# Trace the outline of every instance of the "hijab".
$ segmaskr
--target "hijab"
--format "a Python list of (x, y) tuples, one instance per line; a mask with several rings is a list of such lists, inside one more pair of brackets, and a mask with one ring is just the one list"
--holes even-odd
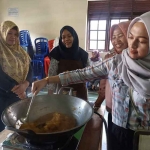
[[(131, 21), (123, 21), (125, 22), (121, 22), (118, 24), (111, 25), (113, 26), (110, 28), (110, 39), (112, 43), (112, 39), (114, 31), (117, 27), (120, 29), (125, 37), (126, 39), (127, 37), (127, 32), (129, 25)], [(119, 55), (120, 56), (117, 56), (116, 55), (117, 59), (121, 60), (120, 55), (121, 54), (118, 54), (115, 48), (116, 47), (113, 47), (110, 52), (111, 53), (109, 53), (105, 55), (105, 59), (111, 58), (112, 57), (117, 54)]]
[[(118, 24), (111, 25), (113, 26), (110, 28), (110, 40), (112, 41), (113, 34), (115, 29), (118, 27), (122, 32), (126, 39), (127, 37), (127, 33), (128, 27), (131, 21), (123, 21), (125, 22), (121, 22)], [(115, 48), (112, 49), (115, 51), (116, 54), (117, 52), (115, 49)]]
[(28, 55), (23, 48), (21, 48), (19, 41), (19, 37), (18, 40), (15, 44), (16, 45), (11, 46), (6, 43), (6, 38), (8, 33), (12, 28), (16, 27), (19, 36), (19, 30), (16, 24), (11, 21), (5, 21), (0, 24), (0, 64), (2, 68), (3, 71), (9, 76), (19, 83), (24, 82), (26, 79), (29, 69), (29, 67), (30, 59)]
[[(83, 67), (85, 67), (87, 62), (88, 57), (88, 53), (86, 51), (79, 47), (79, 41), (78, 36), (75, 30), (70, 26), (65, 26), (60, 30), (59, 45), (60, 46), (55, 47), (49, 54), (50, 59), (52, 57), (57, 60), (59, 61), (60, 59), (71, 60), (81, 60), (83, 65)], [(63, 44), (62, 39), (62, 34), (64, 30), (66, 30), (70, 32), (73, 37), (73, 43), (71, 48), (65, 48), (67, 47)]]
[(95, 57), (92, 56), (90, 59), (91, 59), (91, 61), (95, 62), (100, 60), (100, 55), (98, 50), (93, 50), (92, 53), (94, 53)]
[[(119, 70), (121, 70), (121, 75), (123, 80), (126, 85), (132, 88), (145, 98), (148, 99), (150, 98), (150, 48), (148, 55), (144, 58), (136, 60), (130, 58), (128, 51), (130, 51), (127, 49), (123, 51), (122, 56), (122, 61), (119, 66)], [(148, 12), (132, 20), (131, 24), (129, 26), (127, 34), (128, 36), (129, 32), (134, 24), (139, 21), (144, 23), (145, 26), (147, 30), (149, 38), (149, 45), (150, 43), (150, 12)]]

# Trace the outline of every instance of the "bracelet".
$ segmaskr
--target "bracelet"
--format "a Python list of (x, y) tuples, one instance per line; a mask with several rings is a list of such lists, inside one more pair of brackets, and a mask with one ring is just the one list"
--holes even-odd
[(47, 84), (49, 84), (49, 77), (45, 77), (47, 78), (43, 78), (47, 81)]

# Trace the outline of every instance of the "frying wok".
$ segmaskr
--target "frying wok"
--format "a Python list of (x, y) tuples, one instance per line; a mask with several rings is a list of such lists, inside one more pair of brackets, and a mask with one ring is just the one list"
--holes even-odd
[[(38, 97), (37, 95), (33, 103), (29, 116), (29, 122), (33, 122), (34, 121), (40, 117), (46, 115), (46, 114), (55, 112), (62, 113), (75, 118), (77, 122), (77, 125), (73, 128), (72, 129), (60, 132), (46, 133), (38, 133), (34, 134), (33, 132), (20, 132), (23, 131), (19, 129), (15, 131), (24, 137), (28, 140), (34, 142), (42, 143), (45, 142), (55, 142), (64, 138), (68, 139), (71, 137), (90, 120), (93, 114), (93, 110), (89, 103), (79, 98), (67, 95), (39, 95)], [(6, 127), (6, 128), (11, 130), (16, 129), (16, 122), (21, 118), (26, 116), (27, 111), (31, 98), (27, 98), (27, 99), (19, 101), (15, 103), (14, 103), (5, 109), (2, 114), (1, 118)]]

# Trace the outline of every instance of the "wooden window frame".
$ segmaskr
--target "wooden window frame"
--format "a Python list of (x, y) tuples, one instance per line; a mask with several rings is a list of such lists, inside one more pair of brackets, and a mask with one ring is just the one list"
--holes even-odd
[[(128, 19), (130, 20), (137, 16), (138, 16), (148, 11), (150, 11), (150, 1), (148, 0), (142, 1), (144, 0), (104, 0), (100, 1), (88, 1), (88, 5), (87, 26), (87, 30), (86, 47), (87, 51), (91, 51), (93, 49), (90, 49), (90, 21), (93, 20), (106, 20), (106, 27), (105, 46), (105, 50), (103, 51), (109, 51), (109, 43), (110, 39), (109, 32), (111, 25), (111, 20), (114, 19)], [(97, 40), (98, 42), (98, 37)], [(144, 7), (141, 7), (142, 6)]]
[[(99, 27), (99, 22), (101, 19), (100, 20), (96, 20), (94, 21), (98, 21), (97, 27), (97, 30), (91, 30), (90, 27), (90, 21), (92, 21), (91, 19), (89, 22), (89, 44), (88, 42), (89, 45), (88, 46), (90, 47), (90, 41), (96, 41), (97, 43), (97, 47), (96, 45), (97, 48), (96, 49), (100, 51), (103, 51), (103, 49), (98, 49), (98, 41), (106, 41), (106, 34), (107, 30), (106, 29), (104, 30), (100, 30), (98, 29)], [(99, 40), (98, 37), (98, 31), (105, 31), (105, 40)], [(97, 36), (96, 40), (91, 40), (90, 37), (90, 31), (97, 31)], [(107, 24), (107, 20), (105, 20), (106, 22), (106, 26)], [(92, 50), (94, 49), (89, 49)], [(104, 20), (103, 18), (102, 20)]]

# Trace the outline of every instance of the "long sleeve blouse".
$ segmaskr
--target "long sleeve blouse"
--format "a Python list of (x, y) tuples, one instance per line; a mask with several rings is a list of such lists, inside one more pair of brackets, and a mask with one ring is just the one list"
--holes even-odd
[[(18, 85), (17, 81), (16, 81), (9, 76), (3, 71), (1, 67), (0, 68), (0, 96), (2, 97), (6, 97), (4, 96), (8, 97), (9, 94), (14, 97), (16, 97), (16, 94), (12, 93), (11, 90), (15, 85)], [(28, 74), (26, 79), (31, 85), (32, 79), (32, 69), (31, 65), (30, 65)]]
[(144, 98), (138, 93), (134, 90), (130, 94), (130, 87), (126, 86), (121, 77), (121, 74), (118, 73), (118, 66), (120, 62), (119, 61), (115, 55), (113, 58), (105, 60), (104, 62), (101, 62), (93, 66), (84, 68), (85, 69), (79, 69), (74, 71), (66, 72), (59, 74), (59, 77), (61, 81), (61, 84), (66, 86), (70, 84), (75, 84), (80, 83), (94, 79), (101, 79), (107, 76), (108, 74), (108, 79), (110, 83), (112, 90), (112, 119), (113, 123), (121, 127), (125, 128), (129, 128), (132, 130), (136, 130), (139, 126), (140, 122), (139, 124), (138, 118), (139, 116), (134, 109), (132, 104), (131, 103), (131, 95), (132, 94), (132, 98), (140, 115), (142, 121), (142, 125), (144, 125), (145, 129), (149, 129), (148, 128), (150, 124), (150, 100), (148, 100)]

